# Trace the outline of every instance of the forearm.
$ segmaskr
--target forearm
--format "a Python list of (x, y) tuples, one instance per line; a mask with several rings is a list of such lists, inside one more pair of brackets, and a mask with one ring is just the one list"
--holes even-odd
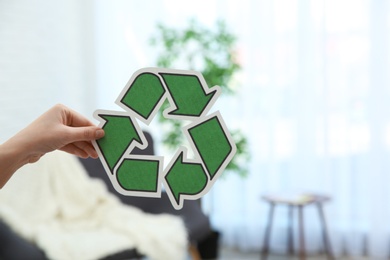
[(22, 150), (22, 146), (17, 143), (17, 141), (12, 138), (5, 143), (0, 145), (0, 188), (2, 188), (17, 170), (28, 162), (29, 160), (28, 156), (26, 152)]

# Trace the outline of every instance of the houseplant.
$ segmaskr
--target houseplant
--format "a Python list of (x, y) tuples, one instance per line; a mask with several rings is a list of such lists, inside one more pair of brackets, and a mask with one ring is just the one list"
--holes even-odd
[[(222, 21), (217, 21), (216, 26), (214, 30), (203, 26), (193, 18), (186, 27), (181, 29), (175, 28), (171, 28), (162, 24), (157, 24), (157, 33), (151, 38), (151, 45), (155, 47), (158, 51), (156, 64), (158, 67), (187, 69), (201, 72), (205, 79), (209, 87), (217, 85), (221, 87), (223, 95), (234, 95), (235, 91), (232, 86), (231, 82), (233, 77), (241, 68), (235, 57), (234, 49), (236, 41), (236, 37), (228, 31), (226, 24)], [(248, 145), (247, 140), (240, 129), (229, 129), (237, 147), (236, 155), (226, 168), (226, 172), (233, 172), (245, 177), (248, 172), (247, 166), (249, 158)], [(164, 126), (163, 129), (167, 129), (163, 134), (163, 144), (168, 148), (173, 150), (182, 145), (184, 141), (181, 132), (183, 125), (182, 121), (164, 119), (160, 109), (159, 118), (159, 122)], [(168, 101), (163, 105), (163, 109), (168, 108)]]

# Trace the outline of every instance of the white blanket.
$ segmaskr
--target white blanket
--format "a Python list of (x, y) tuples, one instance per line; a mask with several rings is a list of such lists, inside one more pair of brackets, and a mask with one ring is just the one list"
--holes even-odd
[(75, 259), (81, 260), (96, 259), (127, 249), (135, 248), (141, 253), (152, 259), (184, 259), (186, 255), (187, 243), (187, 236), (183, 222), (180, 218), (169, 215), (153, 215), (145, 213), (136, 208), (123, 205), (114, 195), (108, 193), (102, 181), (89, 178), (77, 158), (62, 152), (54, 152), (43, 157), (35, 164), (25, 166), (16, 173), (0, 192), (0, 217), (14, 230), (23, 237), (37, 244), (46, 254), (49, 258), (62, 260)]

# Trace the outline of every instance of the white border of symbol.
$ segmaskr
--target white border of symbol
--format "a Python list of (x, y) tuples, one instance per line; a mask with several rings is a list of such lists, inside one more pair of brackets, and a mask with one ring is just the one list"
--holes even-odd
[[(129, 196), (154, 197), (161, 197), (161, 182), (165, 187), (172, 204), (175, 209), (181, 209), (185, 199), (190, 200), (195, 200), (205, 195), (211, 188), (236, 153), (236, 146), (225, 124), (219, 111), (217, 111), (207, 116), (207, 114), (221, 93), (220, 86), (215, 86), (209, 89), (202, 74), (197, 71), (156, 68), (151, 67), (141, 69), (135, 72), (129, 80), (119, 95), (115, 102), (120, 107), (125, 111), (96, 110), (93, 117), (99, 121), (99, 127), (103, 127), (106, 121), (98, 115), (101, 114), (113, 115), (130, 117), (141, 139), (142, 143), (133, 141), (126, 150), (123, 157), (119, 160), (115, 167), (112, 174), (96, 141), (91, 142), (97, 152), (105, 170), (111, 182), (116, 190), (121, 194)], [(148, 145), (145, 137), (140, 127), (135, 118), (148, 125), (149, 125), (164, 102), (165, 98), (167, 98), (171, 106), (163, 111), (163, 116), (168, 119), (188, 120), (192, 122), (181, 129), (189, 142), (191, 148), (194, 152), (195, 158), (191, 159), (186, 155), (188, 151), (186, 147), (181, 146), (175, 154), (165, 169), (163, 167), (164, 157), (160, 156), (134, 155), (130, 155), (130, 152), (136, 147), (144, 150)], [(232, 148), (231, 152), (217, 172), (211, 181), (204, 164), (187, 130), (215, 116), (217, 117)], [(206, 95), (215, 91), (214, 95), (200, 116), (196, 117), (176, 115), (170, 115), (169, 113), (177, 108), (171, 96), (160, 73), (187, 75), (194, 75), (198, 77)], [(183, 162), (201, 164), (207, 174), (208, 181), (206, 187), (199, 193), (195, 195), (181, 195), (179, 204), (177, 203), (166, 182), (165, 176), (171, 168), (182, 151), (183, 153)], [(159, 161), (159, 166), (158, 187), (156, 192), (129, 191), (122, 188), (118, 182), (116, 176), (118, 168), (124, 159), (138, 159)], [(165, 90), (157, 105), (147, 119), (144, 118), (120, 102), (125, 95), (136, 78), (143, 73), (152, 73), (158, 76)]]

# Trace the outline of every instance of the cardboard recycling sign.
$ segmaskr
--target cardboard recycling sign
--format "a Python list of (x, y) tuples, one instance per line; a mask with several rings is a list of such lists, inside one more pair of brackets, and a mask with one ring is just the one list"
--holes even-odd
[[(115, 103), (124, 109), (123, 113), (118, 111), (96, 110), (93, 116), (100, 121), (99, 126), (105, 130), (105, 135), (102, 139), (92, 142), (110, 180), (115, 189), (123, 195), (149, 197), (161, 197), (161, 184), (162, 182), (175, 210), (182, 208), (185, 199), (198, 199), (208, 192), (216, 180), (221, 174), (236, 152), (236, 146), (230, 135), (219, 111), (206, 115), (220, 94), (221, 90), (217, 85), (209, 89), (201, 73), (193, 71), (177, 70), (154, 68), (145, 68), (134, 73), (119, 96)], [(163, 116), (168, 119), (191, 121), (183, 130), (194, 154), (194, 158), (187, 158), (187, 148), (179, 146), (177, 151), (165, 169), (163, 168), (164, 156), (131, 155), (131, 151), (136, 147), (144, 150), (148, 145), (137, 120), (149, 125), (166, 98), (171, 106), (163, 112)]]

